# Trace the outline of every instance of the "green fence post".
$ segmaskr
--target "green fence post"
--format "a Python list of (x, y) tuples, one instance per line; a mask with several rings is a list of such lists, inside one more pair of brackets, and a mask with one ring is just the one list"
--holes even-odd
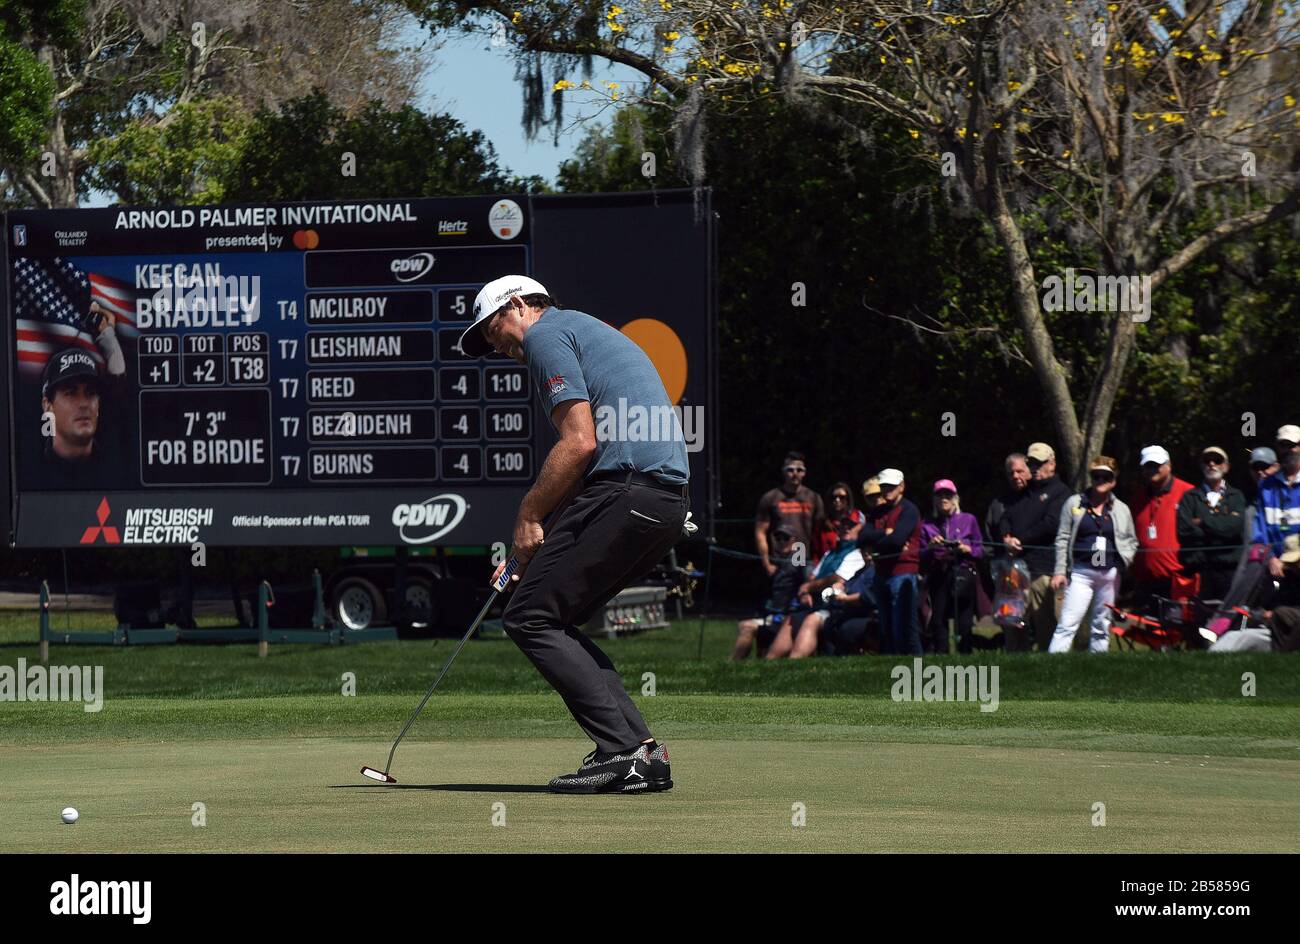
[(320, 630), (325, 627), (325, 614), (322, 579), (318, 569), (314, 569), (312, 577), (314, 596), (314, 606), (312, 620), (313, 629)]
[(259, 584), (258, 593), (258, 617), (259, 639), (258, 656), (265, 659), (269, 652), (269, 606), (273, 604), (273, 595), (268, 581), (264, 580)]
[(50, 594), (47, 580), (42, 582), (39, 597), (39, 640), (40, 660), (43, 665), (48, 664), (49, 656), (49, 614)]

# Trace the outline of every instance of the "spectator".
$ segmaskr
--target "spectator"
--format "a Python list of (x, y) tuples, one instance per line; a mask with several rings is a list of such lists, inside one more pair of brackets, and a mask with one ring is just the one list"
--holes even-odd
[(1117, 464), (1112, 457), (1096, 456), (1089, 465), (1090, 489), (1068, 497), (1062, 510), (1056, 539), (1053, 590), (1065, 589), (1061, 620), (1050, 642), (1049, 652), (1069, 652), (1081, 624), (1086, 616), (1090, 629), (1090, 651), (1103, 652), (1109, 649), (1109, 622), (1106, 606), (1114, 602), (1121, 571), (1132, 563), (1138, 544), (1129, 507), (1113, 495), (1117, 474)]
[(814, 577), (798, 587), (798, 599), (801, 609), (784, 622), (767, 652), (766, 659), (771, 660), (784, 657), (803, 658), (816, 652), (819, 631), (830, 611), (820, 605), (824, 602), (823, 591), (840, 588), (864, 567), (864, 556), (857, 546), (857, 540), (863, 525), (846, 515), (839, 519), (839, 541), (834, 549), (824, 555)]
[[(781, 467), (784, 479), (780, 487), (771, 489), (760, 498), (755, 515), (755, 542), (762, 565), (770, 578), (774, 575), (779, 566), (770, 559), (768, 534), (779, 523), (792, 532), (792, 553), (806, 563), (811, 547), (815, 523), (826, 515), (821, 497), (803, 484), (807, 469), (802, 452), (788, 452)], [(803, 550), (802, 555), (797, 554), (801, 546)]]
[(1258, 496), (1259, 487), (1263, 480), (1275, 474), (1280, 467), (1276, 454), (1272, 448), (1266, 447), (1258, 447), (1251, 451), (1249, 462), (1254, 486), (1252, 501)]
[(1176, 521), (1178, 504), (1186, 493), (1195, 487), (1173, 475), (1169, 453), (1160, 445), (1151, 445), (1141, 450), (1140, 460), (1145, 486), (1136, 493), (1134, 507), (1134, 521), (1139, 548), (1137, 559), (1133, 568), (1135, 606), (1141, 606), (1155, 596), (1168, 598), (1187, 595), (1182, 584), (1183, 570), (1179, 557), (1179, 544)]
[(855, 523), (862, 523), (864, 516), (855, 506), (850, 486), (843, 482), (837, 482), (827, 490), (825, 506), (827, 510), (826, 517), (816, 523), (813, 545), (813, 564), (816, 565), (824, 554), (836, 547), (840, 539), (839, 534), (840, 518), (847, 517)]
[(1186, 575), (1197, 580), (1196, 595), (1204, 599), (1222, 600), (1231, 582), (1245, 543), (1250, 522), (1244, 493), (1227, 483), (1226, 476), (1230, 467), (1227, 452), (1218, 446), (1208, 446), (1202, 452), (1200, 458), (1204, 476), (1202, 484), (1186, 492), (1177, 506), (1177, 535), (1180, 546), (1180, 558)]
[(1278, 429), (1276, 437), (1277, 454), (1280, 461), (1280, 470), (1261, 481), (1256, 503), (1251, 540), (1253, 544), (1270, 545), (1273, 555), (1269, 561), (1269, 572), (1276, 580), (1283, 576), (1281, 556), (1286, 535), (1300, 532), (1300, 426), (1284, 425)]
[(833, 607), (820, 632), (819, 652), (829, 655), (840, 655), (861, 654), (866, 650), (871, 623), (875, 623), (878, 630), (878, 608), (872, 587), (874, 582), (874, 567), (868, 562), (859, 572), (848, 580), (842, 588), (836, 590), (830, 602)]
[(881, 502), (871, 511), (858, 539), (858, 545), (871, 554), (875, 569), (873, 591), (880, 609), (882, 652), (922, 655), (918, 609), (919, 553), (921, 518), (916, 505), (903, 497), (905, 486), (903, 472), (887, 467), (876, 476), (881, 489)]
[(955, 484), (949, 479), (940, 479), (933, 486), (933, 519), (922, 525), (919, 557), (930, 605), (925, 642), (925, 651), (943, 654), (950, 653), (949, 618), (955, 619), (958, 641), (958, 651), (964, 654), (972, 651), (971, 637), (976, 599), (975, 583), (977, 578), (973, 561), (983, 556), (983, 545), (978, 521), (973, 514), (960, 511), (960, 501)]
[(1279, 589), (1264, 609), (1252, 610), (1254, 626), (1248, 626), (1225, 633), (1209, 650), (1213, 652), (1267, 651), (1300, 651), (1300, 534), (1292, 533), (1284, 539), (1283, 550), (1277, 557), (1284, 569)]
[(1027, 463), (1025, 454), (1016, 452), (1008, 455), (1004, 463), (1004, 469), (1008, 485), (1008, 491), (991, 502), (985, 516), (985, 533), (990, 544), (997, 545), (1001, 543), (1003, 535), (999, 528), (1001, 517), (1007, 505), (1024, 492), (1032, 478)]
[(866, 479), (862, 484), (862, 492), (864, 504), (864, 514), (869, 514), (871, 510), (879, 504), (881, 497), (881, 489), (877, 477), (873, 476)]
[(1007, 651), (1028, 651), (1036, 641), (1040, 651), (1046, 651), (1059, 622), (1061, 601), (1051, 584), (1055, 566), (1053, 544), (1056, 539), (1062, 508), (1071, 492), (1057, 477), (1054, 450), (1047, 443), (1035, 442), (1026, 451), (1026, 467), (1032, 477), (1022, 492), (1009, 496), (998, 526), (998, 533), (1009, 554), (1022, 557), (1030, 571), (1031, 581), (1027, 592), (1024, 629), (1004, 628), (1004, 644)]
[(777, 561), (777, 568), (771, 579), (770, 595), (760, 616), (742, 620), (738, 623), (736, 639), (730, 659), (735, 662), (747, 658), (757, 641), (759, 658), (763, 656), (796, 603), (799, 588), (804, 579), (804, 567), (795, 565), (789, 555), (795, 535), (786, 525), (777, 525), (770, 534)]

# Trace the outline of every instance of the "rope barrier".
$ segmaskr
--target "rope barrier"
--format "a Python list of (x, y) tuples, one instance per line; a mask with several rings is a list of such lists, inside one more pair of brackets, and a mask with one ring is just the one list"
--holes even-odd
[[(761, 560), (761, 554), (730, 548), (716, 544), (708, 544), (708, 552), (710, 556), (715, 555), (734, 559)], [(1226, 545), (1196, 546), (1193, 550), (1207, 552), (1241, 550), (1249, 546), (1249, 541), (1236, 544)], [(1142, 554), (1160, 551), (1178, 551), (1184, 549), (1176, 545), (1149, 547), (1138, 547), (1137, 553)], [(1038, 550), (1055, 551), (1055, 544), (1050, 545), (1021, 545), (1021, 551)], [(900, 556), (901, 552), (890, 554), (871, 553), (873, 560), (887, 560)], [(779, 564), (794, 560), (793, 556), (783, 557), (769, 554), (769, 560)], [(1010, 548), (1005, 542), (983, 542), (983, 548)]]

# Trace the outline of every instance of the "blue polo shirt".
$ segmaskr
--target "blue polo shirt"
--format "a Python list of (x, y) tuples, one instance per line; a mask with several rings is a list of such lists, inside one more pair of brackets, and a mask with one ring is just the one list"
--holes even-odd
[(669, 484), (685, 484), (689, 478), (686, 444), (679, 418), (673, 409), (656, 368), (642, 349), (621, 331), (583, 312), (550, 307), (525, 332), (522, 348), (532, 383), (549, 418), (555, 407), (566, 400), (581, 399), (589, 401), (595, 423), (597, 446), (593, 461), (585, 475), (613, 471), (635, 471), (652, 475)]

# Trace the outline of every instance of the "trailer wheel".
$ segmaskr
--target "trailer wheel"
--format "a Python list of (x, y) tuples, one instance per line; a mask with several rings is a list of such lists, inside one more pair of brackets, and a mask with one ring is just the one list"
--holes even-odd
[(361, 630), (380, 624), (387, 618), (387, 609), (383, 595), (375, 584), (363, 577), (347, 577), (340, 581), (332, 592), (331, 611), (337, 623), (347, 630)]
[(406, 614), (413, 623), (423, 624), (422, 628), (427, 628), (433, 621), (434, 614), (433, 610), (432, 587), (429, 581), (418, 577), (407, 579), (405, 591)]

